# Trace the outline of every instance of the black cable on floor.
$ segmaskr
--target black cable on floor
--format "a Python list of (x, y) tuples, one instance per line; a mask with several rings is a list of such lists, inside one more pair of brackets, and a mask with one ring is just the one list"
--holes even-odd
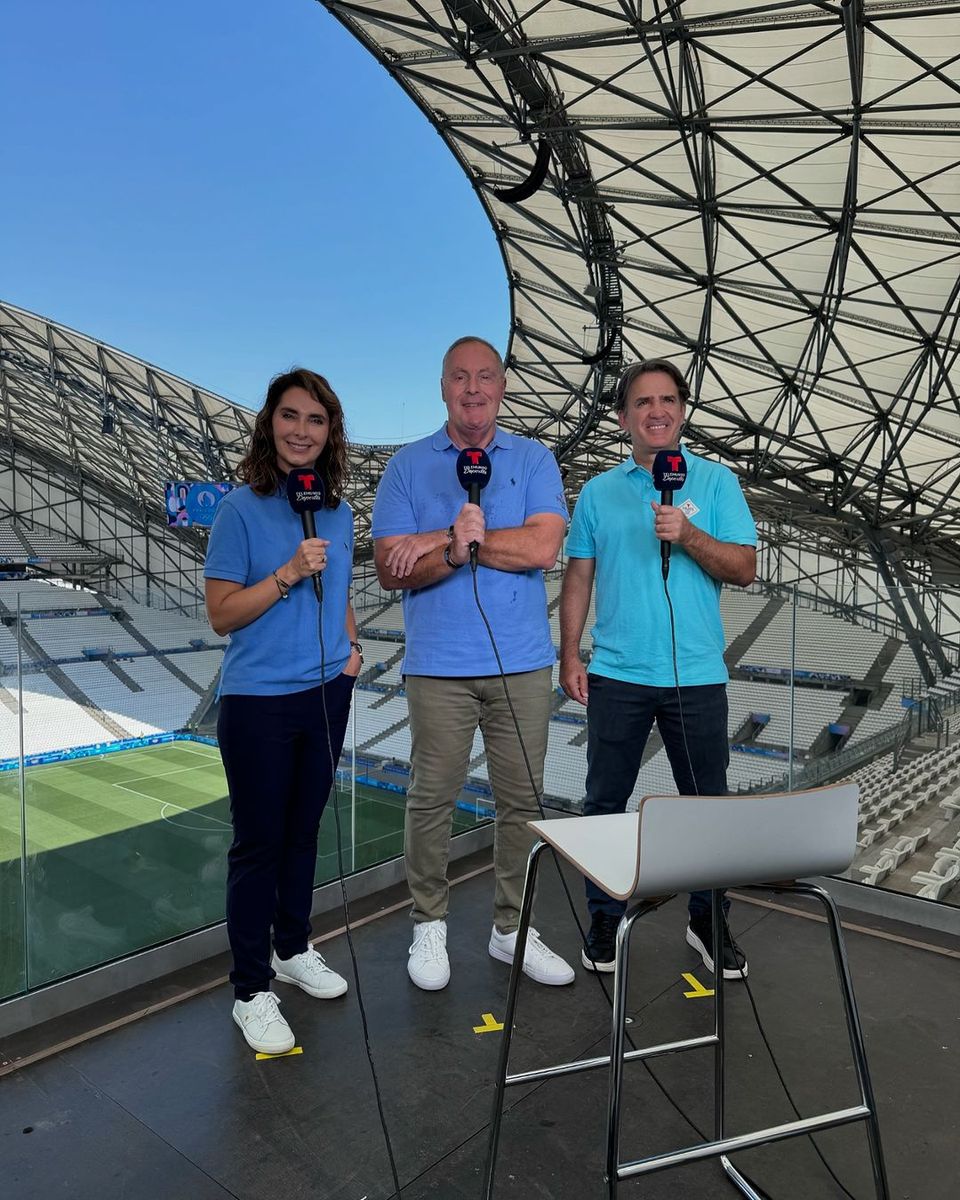
[(324, 682), (325, 668), (325, 647), (322, 626), (322, 601), (318, 601), (318, 636), (320, 648), (321, 672), (321, 699), (331, 771), (331, 782), (336, 831), (338, 874), (343, 906), (345, 931), (351, 960), (365, 1049), (375, 1093), (378, 1112), (396, 1197), (402, 1200), (402, 1193), (391, 1139), (386, 1119), (379, 1079), (370, 1042), (368, 1022), (362, 995), (358, 963), (351, 928), (343, 858), (341, 825), (338, 792), (336, 784), (336, 762), (334, 758)]
[[(687, 740), (677, 662), (675, 617), (666, 577), (663, 578), (663, 587), (669, 613), (673, 672), (685, 755), (690, 778), (693, 782), (694, 794), (700, 795)], [(802, 1119), (773, 1051), (762, 1022), (746, 974), (738, 962), (740, 981), (744, 984), (757, 1027), (770, 1059), (791, 1108), (798, 1119)], [(809, 1133), (804, 1135), (808, 1138), (815, 1152), (829, 1175), (849, 1200), (857, 1200), (841, 1181), (822, 1153), (813, 1134)], [(735, 945), (727, 920), (727, 916), (721, 904), (721, 917), (723, 925), (723, 940)], [(742, 1169), (738, 1168), (744, 1179), (754, 1188), (759, 1187)], [(721, 956), (721, 962), (714, 962), (714, 974), (724, 969)], [(720, 950), (722, 956), (723, 946), (722, 942)]]
[[(527, 752), (509, 690), (507, 679), (492, 629), (481, 603), (478, 591), (476, 569), (473, 573), (473, 591), (476, 604), (488, 635), (498, 668), (533, 794), (542, 819), (547, 819), (541, 793), (535, 783)], [(595, 962), (587, 946), (586, 935), (564, 875), (557, 860), (555, 851), (551, 851), (557, 864), (559, 878), (584, 949), (591, 961)], [(650, 1077), (674, 1109), (702, 1139), (706, 1141), (706, 1136), (687, 1115), (666, 1089), (645, 1060), (641, 1060)], [(593, 974), (608, 1005), (612, 1012), (613, 1002), (601, 973), (594, 969)], [(646, 912), (653, 912), (673, 897), (666, 897), (650, 904)], [(638, 1049), (629, 1031), (625, 1031), (625, 1039), (632, 1050)]]
[[(492, 648), (533, 795), (542, 819), (547, 819), (541, 793), (536, 785), (517, 716), (509, 691), (507, 678), (493, 632), (479, 597), (476, 565), (472, 565), (473, 596)], [(675, 616), (665, 577), (664, 588), (670, 617), (672, 661), (685, 754), (696, 795), (696, 780), (689, 751), (680, 693), (676, 648)], [(709, 1139), (672, 1096), (646, 1060), (642, 1058), (642, 1063), (652, 1081), (671, 1106), (704, 1142)], [(789, 1102), (798, 1118), (799, 1114), (765, 1033), (749, 987), (741, 968), (741, 979), (746, 986), (758, 1028)], [(557, 863), (556, 853), (552, 851), (564, 893), (587, 956), (595, 963), (587, 947), (586, 936), (565, 878)], [(824, 1157), (812, 1135), (806, 1135), (833, 1180), (849, 1200), (857, 1200), (841, 1182)], [(612, 1000), (599, 971), (593, 970), (606, 1002), (612, 1011)], [(742, 1169), (738, 1168), (745, 1181), (759, 1194), (763, 1191)], [(632, 1050), (638, 1049), (629, 1031), (625, 1031), (625, 1039)], [(722, 913), (725, 937), (732, 939), (726, 920), (726, 914)], [(651, 905), (647, 911), (655, 911), (672, 896)], [(714, 971), (724, 969), (722, 961), (714, 964)], [(728, 1179), (731, 1188), (737, 1187)]]

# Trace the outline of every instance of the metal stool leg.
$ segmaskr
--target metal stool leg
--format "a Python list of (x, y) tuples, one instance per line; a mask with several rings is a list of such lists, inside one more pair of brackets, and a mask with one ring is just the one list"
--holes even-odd
[[(806, 894), (816, 898), (824, 906), (842, 996), (849, 1040), (860, 1090), (861, 1105), (869, 1111), (859, 1118), (866, 1121), (869, 1147), (877, 1200), (889, 1200), (890, 1196), (884, 1163), (875, 1102), (866, 1057), (861, 1026), (848, 964), (839, 916), (833, 899), (824, 888), (811, 884), (798, 882), (789, 886), (781, 885), (775, 889), (779, 892)], [(721, 1162), (727, 1175), (749, 1200), (763, 1200), (727, 1158), (722, 1154)]]
[(629, 969), (629, 947), (633, 925), (639, 915), (649, 910), (649, 902), (644, 902), (627, 911), (621, 919), (617, 932), (613, 1003), (611, 1023), (610, 1076), (608, 1103), (606, 1174), (609, 1200), (616, 1200), (619, 1179), (620, 1121), (624, 1060), (625, 1026)]
[[(714, 971), (714, 1029), (716, 1038), (715, 1053), (715, 1112), (714, 1135), (717, 1140), (724, 1138), (725, 1122), (725, 982), (723, 974), (723, 944), (725, 920), (722, 905), (724, 893), (714, 890), (711, 894)], [(764, 1200), (740, 1173), (726, 1155), (720, 1155), (720, 1161), (727, 1175), (749, 1200)]]
[(714, 964), (714, 1032), (717, 1039), (714, 1050), (715, 1081), (715, 1106), (714, 1135), (719, 1141), (724, 1135), (725, 1091), (725, 1029), (723, 961), (724, 915), (722, 905), (723, 893), (714, 889), (711, 894), (713, 958)]
[(506, 1085), (518, 992), (522, 971), (538, 868), (541, 855), (547, 848), (547, 844), (539, 840), (529, 853), (513, 963), (511, 969), (506, 1009), (503, 1023), (504, 1027), (497, 1072), (482, 1196), (484, 1200), (492, 1200), (494, 1193), (494, 1181), (505, 1097)]
[[(712, 896), (714, 969), (715, 983), (715, 1032), (718, 1040), (715, 1049), (715, 1136), (718, 1141), (724, 1137), (725, 1119), (725, 1024), (723, 958), (724, 915), (722, 908), (723, 893), (713, 891)], [(749, 1200), (764, 1200), (731, 1162), (728, 1155), (720, 1155), (721, 1165), (729, 1178)]]
[(824, 888), (813, 884), (800, 883), (793, 889), (816, 897), (824, 907), (843, 999), (848, 1034), (861, 1095), (861, 1102), (871, 1111), (866, 1121), (872, 1168), (877, 1196), (882, 1200), (889, 1200), (889, 1191), (884, 1162), (875, 1101), (866, 1056), (861, 1025), (852, 983), (839, 915), (833, 899)]

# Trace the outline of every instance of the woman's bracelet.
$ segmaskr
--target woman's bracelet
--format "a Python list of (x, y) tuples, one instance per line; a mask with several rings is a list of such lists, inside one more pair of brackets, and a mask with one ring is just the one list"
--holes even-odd
[(289, 596), (290, 586), (286, 581), (281, 578), (275, 569), (272, 574), (282, 600), (286, 600)]

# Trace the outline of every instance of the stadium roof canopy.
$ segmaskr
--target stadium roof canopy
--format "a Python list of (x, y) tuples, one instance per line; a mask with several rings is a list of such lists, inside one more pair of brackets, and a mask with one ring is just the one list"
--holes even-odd
[(960, 567), (960, 332), (960, 4), (942, 0), (788, 0), (733, 4), (725, 0), (533, 0), (380, 0), (376, 3), (322, 2), (368, 48), (431, 120), (468, 175), (500, 241), (512, 295), (507, 422), (541, 436), (556, 449), (571, 487), (624, 455), (608, 401), (621, 366), (639, 358), (670, 356), (689, 374), (694, 394), (687, 444), (724, 460), (740, 475), (756, 516), (887, 572), (891, 583), (955, 581)]
[[(163, 483), (167, 480), (231, 479), (248, 443), (255, 415), (249, 410), (122, 351), (38, 315), (0, 302), (0, 440), (9, 451), (20, 450), (66, 481), (85, 479), (112, 494), (116, 502), (145, 513), (164, 525)], [(375, 484), (392, 447), (356, 447), (352, 463), (361, 533), (369, 529), (369, 511)], [(29, 513), (43, 524), (41, 512)], [(190, 539), (188, 530), (177, 534)]]
[[(505, 425), (539, 435), (558, 453), (572, 495), (589, 475), (623, 458), (619, 429), (610, 413), (611, 389), (623, 365), (640, 357), (672, 357), (694, 385), (686, 443), (728, 463), (740, 476), (767, 543), (824, 549), (845, 563), (876, 568), (889, 585), (905, 627), (923, 628), (934, 584), (960, 580), (960, 82), (960, 4), (944, 0), (730, 3), (702, 0), (494, 3), (483, 0), (383, 0), (367, 5), (323, 1), (422, 108), (466, 171), (499, 239), (510, 287), (511, 319)], [(211, 392), (34, 314), (0, 303), (0, 442), (57, 471), (89, 480), (162, 526), (162, 480), (224, 477), (232, 473), (248, 438), (252, 414)], [(391, 447), (357, 446), (353, 456), (353, 494), (362, 545), (374, 489)], [(901, 600), (919, 595), (911, 617)]]

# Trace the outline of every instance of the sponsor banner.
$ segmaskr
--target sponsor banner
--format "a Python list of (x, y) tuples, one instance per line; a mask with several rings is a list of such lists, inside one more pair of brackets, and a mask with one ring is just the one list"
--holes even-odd
[(184, 481), (165, 481), (164, 486), (165, 507), (168, 526), (183, 527), (209, 527), (212, 523), (218, 506), (224, 496), (236, 486), (230, 483), (207, 481), (194, 482)]
[(58, 619), (63, 617), (112, 616), (111, 612), (101, 607), (93, 608), (81, 608), (56, 608), (37, 610), (21, 611), (20, 616), (24, 618), (35, 620), (40, 619)]
[(744, 753), (766, 758), (782, 760), (786, 760), (790, 757), (787, 751), (775, 748), (756, 745), (732, 744), (730, 749), (739, 753)]
[[(849, 683), (854, 678), (848, 674), (832, 672), (798, 669), (792, 673), (795, 679), (800, 679), (824, 682)], [(750, 674), (778, 678), (790, 678), (791, 674), (790, 668), (762, 665), (741, 664), (739, 669)]]

